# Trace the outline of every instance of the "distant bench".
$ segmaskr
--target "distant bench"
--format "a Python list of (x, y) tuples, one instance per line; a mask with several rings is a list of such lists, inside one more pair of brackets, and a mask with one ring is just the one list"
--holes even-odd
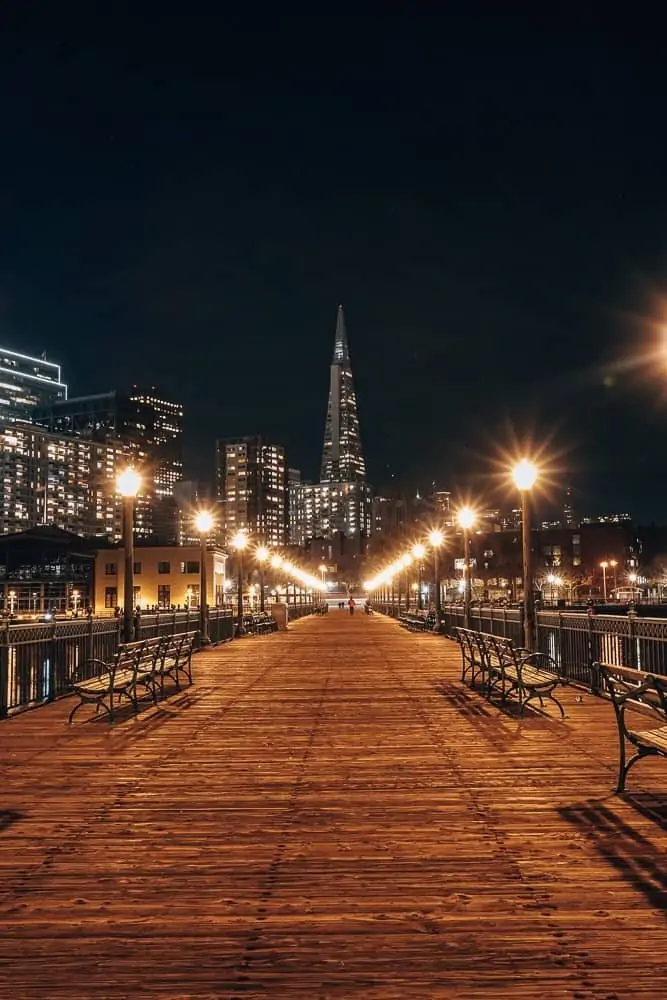
[(563, 707), (553, 692), (557, 686), (565, 682), (555, 660), (546, 654), (515, 646), (511, 639), (457, 626), (455, 630), (462, 657), (462, 681), (475, 688), (478, 680), (485, 697), (490, 698), (496, 693), (504, 703), (510, 696), (516, 696), (521, 714), (529, 702), (537, 699), (543, 709), (545, 700), (553, 701), (558, 707), (562, 718), (566, 716)]
[(251, 635), (264, 635), (278, 630), (278, 623), (268, 611), (255, 612), (244, 614), (243, 619), (244, 627), (246, 632)]
[(130, 643), (121, 644), (110, 662), (94, 659), (85, 660), (73, 678), (73, 693), (80, 699), (69, 715), (68, 723), (71, 724), (75, 714), (83, 705), (95, 705), (96, 714), (102, 709), (113, 723), (115, 706), (124, 698), (130, 701), (137, 713), (141, 687), (156, 704), (159, 696), (164, 697), (166, 679), (173, 680), (176, 690), (180, 690), (180, 675), (192, 682), (191, 659), (197, 632), (192, 631), (178, 635), (165, 635)]
[[(617, 792), (624, 792), (628, 772), (637, 761), (650, 756), (667, 757), (667, 677), (658, 676), (638, 670), (605, 664), (596, 664), (613, 704), (617, 723), (619, 742), (619, 768)], [(635, 728), (628, 725), (625, 714), (628, 709), (646, 718), (646, 727)], [(626, 755), (626, 742), (635, 748), (636, 753), (628, 761)]]
[(399, 613), (398, 622), (409, 631), (432, 631), (436, 623), (436, 617), (434, 613), (418, 612), (406, 612)]

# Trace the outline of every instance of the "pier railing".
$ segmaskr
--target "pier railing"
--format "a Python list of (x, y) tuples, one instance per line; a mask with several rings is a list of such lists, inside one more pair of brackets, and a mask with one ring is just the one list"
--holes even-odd
[[(667, 620), (637, 616), (632, 610), (623, 616), (580, 612), (538, 611), (536, 615), (537, 626), (536, 635), (539, 650), (549, 654), (558, 662), (567, 678), (596, 692), (600, 689), (598, 673), (595, 664), (599, 662), (631, 667), (660, 675), (667, 675)], [(521, 646), (523, 633), (523, 608), (488, 607), (476, 605), (471, 608), (470, 627), (480, 631), (511, 638)], [(453, 638), (455, 626), (464, 624), (463, 606), (459, 605), (448, 605), (442, 608), (442, 634)], [(398, 618), (397, 604), (376, 605), (378, 611)]]

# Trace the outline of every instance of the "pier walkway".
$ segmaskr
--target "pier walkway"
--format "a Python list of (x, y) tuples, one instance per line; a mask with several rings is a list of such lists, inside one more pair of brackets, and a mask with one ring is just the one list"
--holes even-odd
[(667, 998), (667, 768), (664, 761), (643, 762), (630, 774), (628, 795), (614, 797), (618, 740), (611, 705), (568, 687), (564, 691), (566, 722), (527, 711), (523, 721), (461, 686), (458, 648), (446, 638), (407, 634), (386, 618), (334, 612), (294, 623), (289, 632), (222, 645), (194, 658), (194, 686), (111, 726), (81, 711), (69, 728), (67, 699), (0, 723), (2, 798), (0, 805), (0, 997), (23, 998), (291, 998), (357, 1000), (429, 998)]

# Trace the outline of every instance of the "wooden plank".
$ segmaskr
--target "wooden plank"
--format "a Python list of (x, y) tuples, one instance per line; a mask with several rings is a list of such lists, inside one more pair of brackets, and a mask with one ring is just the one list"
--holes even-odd
[(193, 659), (194, 685), (153, 708), (147, 701), (136, 719), (128, 710), (112, 728), (82, 708), (73, 727), (65, 726), (70, 704), (59, 702), (1, 723), (4, 769), (0, 838), (0, 997), (207, 997), (410, 998), (665, 997), (667, 976), (661, 956), (665, 940), (667, 765), (661, 760), (642, 762), (631, 772), (627, 796), (614, 797), (618, 740), (610, 703), (563, 688), (566, 722), (528, 710), (522, 720), (461, 685), (459, 647), (442, 637), (410, 634), (382, 617), (334, 613), (298, 621), (288, 632), (220, 646)]

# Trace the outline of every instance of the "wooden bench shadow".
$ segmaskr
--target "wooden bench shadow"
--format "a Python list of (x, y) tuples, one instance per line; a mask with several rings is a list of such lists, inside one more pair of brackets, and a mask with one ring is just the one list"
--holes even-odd
[(14, 810), (0, 810), (0, 833), (6, 830), (15, 823), (24, 818), (24, 814)]
[[(598, 800), (589, 800), (581, 804), (559, 808), (558, 813), (593, 844), (597, 852), (622, 875), (625, 880), (642, 893), (653, 908), (661, 910), (667, 919), (667, 858), (662, 848), (650, 840), (639, 830), (630, 825), (606, 802)], [(667, 812), (667, 798), (653, 797), (653, 806), (648, 805), (648, 796), (622, 796), (622, 802), (630, 804), (645, 816), (656, 821), (659, 828), (665, 829), (665, 816)]]
[[(536, 707), (529, 705), (522, 712), (518, 702), (487, 701), (478, 691), (444, 678), (434, 681), (435, 690), (467, 720), (474, 726), (482, 737), (499, 752), (508, 752), (514, 743), (521, 738), (522, 730), (538, 723), (541, 727), (557, 725), (562, 729), (562, 724)], [(503, 723), (503, 718), (517, 723), (517, 728), (510, 733)]]

